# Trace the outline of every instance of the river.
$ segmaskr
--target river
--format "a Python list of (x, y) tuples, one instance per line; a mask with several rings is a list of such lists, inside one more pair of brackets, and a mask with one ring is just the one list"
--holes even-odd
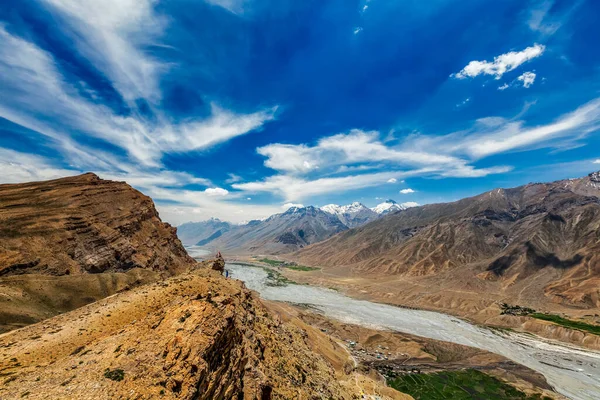
[(530, 368), (544, 375), (557, 392), (571, 399), (592, 400), (600, 400), (600, 352), (590, 350), (541, 339), (532, 335), (494, 330), (474, 325), (443, 313), (407, 309), (366, 301), (353, 299), (333, 290), (312, 286), (291, 284), (284, 286), (273, 286), (268, 284), (267, 272), (260, 268), (231, 264), (227, 264), (227, 268), (231, 273), (233, 278), (244, 281), (247, 287), (260, 293), (263, 299), (309, 305), (318, 309), (326, 316), (345, 322), (380, 329), (387, 329), (479, 348), (498, 354)]

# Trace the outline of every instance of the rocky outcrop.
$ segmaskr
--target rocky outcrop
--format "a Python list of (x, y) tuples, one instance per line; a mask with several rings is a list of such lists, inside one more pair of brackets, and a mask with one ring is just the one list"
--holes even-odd
[(124, 183), (104, 180), (93, 174), (84, 175), (42, 182), (0, 185), (0, 276), (35, 273), (49, 275), (62, 275), (124, 271), (136, 268), (144, 268), (169, 274), (184, 270), (195, 262), (189, 257), (176, 235), (176, 229), (161, 221), (151, 199)]
[(0, 388), (0, 398), (31, 398), (107, 399), (124, 398), (147, 399), (155, 398), (172, 399), (351, 399), (354, 392), (340, 386), (331, 367), (308, 348), (305, 333), (272, 317), (240, 282), (228, 280), (211, 270), (208, 262), (205, 267), (158, 283), (134, 289), (0, 337), (0, 369), (4, 383)]

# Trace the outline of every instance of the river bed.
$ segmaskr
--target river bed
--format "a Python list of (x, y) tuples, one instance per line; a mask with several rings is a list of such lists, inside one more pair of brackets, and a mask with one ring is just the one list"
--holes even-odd
[(313, 286), (289, 284), (284, 286), (270, 286), (266, 271), (260, 268), (234, 264), (227, 264), (227, 268), (235, 279), (243, 280), (247, 287), (260, 293), (263, 299), (309, 305), (319, 310), (326, 316), (345, 322), (377, 329), (387, 329), (479, 348), (498, 354), (530, 368), (544, 375), (557, 392), (571, 399), (578, 400), (600, 400), (600, 352), (590, 350), (542, 339), (532, 335), (496, 330), (474, 325), (454, 317), (441, 313), (401, 308), (383, 304), (353, 299), (333, 290)]

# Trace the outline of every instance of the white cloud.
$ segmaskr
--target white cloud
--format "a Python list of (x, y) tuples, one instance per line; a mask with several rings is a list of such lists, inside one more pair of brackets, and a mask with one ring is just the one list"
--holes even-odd
[(509, 86), (509, 85), (505, 83), (505, 84), (502, 85), (498, 87), (498, 90), (502, 91), (510, 87)]
[(598, 160), (593, 161), (593, 164), (600, 164), (600, 159), (596, 159)]
[(460, 79), (471, 78), (481, 75), (492, 75), (499, 79), (507, 72), (511, 71), (528, 61), (542, 55), (545, 49), (545, 45), (536, 44), (518, 52), (512, 51), (495, 57), (492, 62), (484, 61), (472, 61), (459, 72), (450, 76)]
[(414, 190), (410, 188), (405, 188), (407, 189), (403, 189), (398, 193), (403, 194), (408, 194), (415, 193), (415, 191)]
[(563, 116), (556, 121), (552, 123), (535, 127), (525, 128), (523, 121), (506, 121), (488, 132), (484, 131), (466, 138), (454, 148), (458, 151), (465, 151), (475, 158), (480, 158), (509, 151), (543, 145), (551, 140), (571, 135), (577, 131), (581, 132), (597, 130), (600, 126), (600, 99), (596, 99)]
[(76, 0), (43, 0), (62, 20), (72, 31), (71, 36), (79, 51), (107, 76), (125, 100), (131, 102), (139, 97), (151, 101), (159, 101), (160, 97), (158, 74), (167, 67), (149, 57), (143, 47), (154, 42), (164, 29), (166, 19), (154, 12), (155, 0), (110, 0), (83, 2)]
[(65, 81), (51, 56), (33, 44), (10, 34), (0, 25), (0, 89), (4, 95), (0, 97), (0, 116), (18, 124), (51, 137), (61, 143), (70, 140), (67, 132), (70, 130), (106, 141), (127, 151), (130, 157), (147, 166), (158, 167), (163, 153), (202, 150), (258, 129), (266, 122), (274, 119), (275, 107), (249, 114), (240, 114), (225, 110), (213, 103), (211, 116), (203, 120), (191, 121), (176, 125), (171, 124), (159, 114), (157, 119), (147, 120), (137, 113), (127, 116), (114, 114), (109, 108), (81, 96), (76, 88)]
[(247, 197), (247, 198), (245, 199), (249, 201), (253, 199), (251, 197)]
[(362, 30), (363, 32), (363, 28), (361, 27), (356, 27), (353, 32), (354, 35), (356, 35), (360, 33)]
[(2, 172), (0, 175), (0, 183), (18, 183), (45, 180), (80, 174), (81, 171), (63, 168), (54, 165), (43, 157), (3, 148), (0, 148), (0, 169)]
[(225, 196), (229, 194), (229, 191), (225, 189), (217, 187), (213, 187), (215, 188), (209, 188), (205, 189), (205, 193), (210, 196)]
[(420, 206), (420, 204), (415, 202), (403, 202), (405, 203), (400, 203), (400, 206), (406, 208), (416, 207)]
[[(383, 162), (406, 166), (422, 166), (432, 164), (453, 164), (460, 163), (460, 160), (452, 156), (436, 154), (423, 151), (405, 151), (392, 147), (387, 146), (379, 140), (379, 132), (366, 132), (359, 130), (353, 130), (346, 134), (339, 134), (322, 138), (318, 142), (316, 146), (281, 144), (272, 144), (258, 148), (258, 153), (266, 157), (265, 166), (275, 170), (297, 175), (305, 174), (311, 171), (311, 166), (319, 165), (324, 174), (332, 167), (344, 167), (337, 172), (350, 171), (349, 165), (363, 163), (378, 163)], [(360, 166), (363, 170), (365, 165)]]
[(386, 183), (393, 176), (403, 175), (408, 176), (421, 175), (432, 170), (426, 169), (420, 169), (407, 172), (385, 172), (330, 178), (319, 178), (311, 180), (285, 175), (277, 175), (269, 177), (261, 181), (236, 184), (231, 185), (236, 189), (248, 192), (264, 192), (273, 193), (282, 197), (287, 201), (297, 201), (332, 192), (341, 193), (347, 191), (382, 185)]
[(525, 72), (517, 78), (517, 80), (523, 82), (523, 87), (528, 88), (534, 83), (536, 76), (536, 74), (532, 72)]
[(303, 208), (304, 206), (303, 204), (295, 203), (290, 203), (292, 202), (282, 205), (281, 209), (282, 208), (283, 210), (287, 210), (291, 208)]
[(395, 178), (391, 178), (386, 182), (389, 183), (397, 183), (397, 179)]
[(229, 178), (225, 180), (225, 183), (229, 184), (239, 182), (243, 180), (242, 177), (236, 174), (232, 173), (228, 173)]

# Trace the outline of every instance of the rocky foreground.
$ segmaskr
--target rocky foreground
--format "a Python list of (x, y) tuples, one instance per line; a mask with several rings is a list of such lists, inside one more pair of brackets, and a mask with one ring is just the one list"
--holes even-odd
[[(136, 288), (31, 326), (0, 336), (0, 372), (3, 384), (0, 388), (0, 398), (59, 399), (113, 399), (118, 398), (141, 399), (165, 398), (190, 399), (271, 399), (302, 399), (321, 398), (350, 399), (363, 389), (359, 386), (341, 383), (329, 363), (308, 348), (305, 332), (272, 316), (239, 281), (227, 280), (207, 264), (198, 266), (196, 270), (156, 283)], [(344, 349), (324, 336), (320, 339), (328, 343), (335, 351), (344, 353)], [(395, 391), (391, 398), (410, 398)], [(385, 388), (363, 376), (374, 387)]]

